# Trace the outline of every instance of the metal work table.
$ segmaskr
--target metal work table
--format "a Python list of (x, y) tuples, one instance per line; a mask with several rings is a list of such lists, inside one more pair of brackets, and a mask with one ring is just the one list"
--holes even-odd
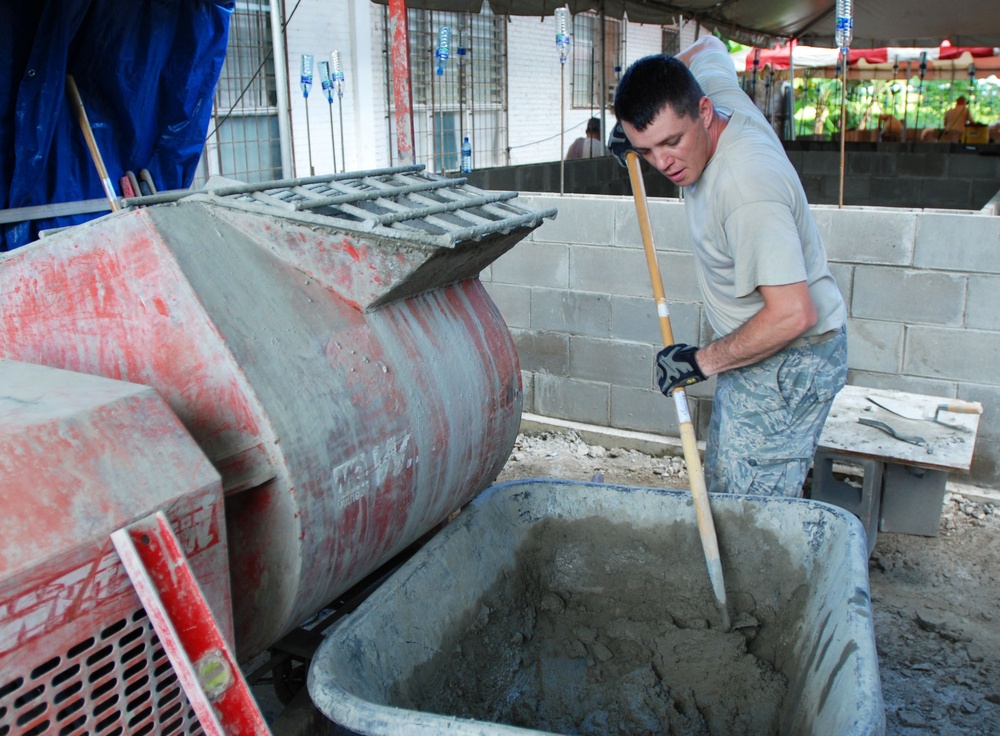
[[(811, 498), (844, 507), (859, 517), (868, 535), (869, 553), (873, 549), (877, 531), (937, 536), (948, 472), (956, 471), (969, 472), (980, 418), (980, 413), (957, 413), (944, 408), (955, 399), (848, 385), (837, 396), (826, 423), (815, 455)], [(834, 462), (860, 466), (864, 472), (861, 487), (833, 477)], [(881, 403), (891, 405), (896, 412), (884, 408)]]

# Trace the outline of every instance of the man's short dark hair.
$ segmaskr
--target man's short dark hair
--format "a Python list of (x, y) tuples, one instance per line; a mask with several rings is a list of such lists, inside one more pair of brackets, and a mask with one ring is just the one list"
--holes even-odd
[(597, 117), (593, 117), (589, 119), (586, 128), (586, 132), (600, 135), (601, 125), (601, 120)]
[(658, 54), (641, 58), (632, 64), (625, 72), (618, 84), (614, 102), (614, 111), (618, 120), (626, 122), (642, 132), (665, 107), (669, 105), (675, 114), (681, 117), (698, 118), (700, 101), (706, 95), (685, 64), (672, 56)]

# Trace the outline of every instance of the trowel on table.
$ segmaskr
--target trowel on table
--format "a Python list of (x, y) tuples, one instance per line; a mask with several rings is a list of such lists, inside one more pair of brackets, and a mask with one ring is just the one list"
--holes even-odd
[(869, 395), (868, 400), (880, 407), (906, 419), (926, 421), (932, 421), (940, 423), (939, 415), (942, 411), (967, 414), (983, 414), (983, 405), (979, 402), (972, 402), (955, 399), (937, 405), (932, 414), (927, 410), (904, 400)]

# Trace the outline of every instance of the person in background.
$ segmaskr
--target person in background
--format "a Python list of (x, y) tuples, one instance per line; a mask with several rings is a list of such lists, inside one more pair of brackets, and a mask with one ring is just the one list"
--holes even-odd
[(966, 126), (974, 124), (967, 103), (967, 99), (963, 96), (959, 96), (955, 101), (955, 105), (944, 113), (943, 124), (943, 129), (939, 137), (941, 142), (961, 142)]
[(588, 120), (584, 137), (577, 138), (570, 146), (566, 155), (566, 160), (586, 158), (594, 158), (609, 155), (608, 151), (601, 139), (601, 123), (599, 118), (593, 117)]
[(879, 116), (879, 140), (885, 142), (899, 142), (903, 141), (904, 129), (903, 122), (893, 115), (889, 114), (883, 114)]
[(668, 397), (676, 388), (717, 376), (707, 443), (704, 471), (709, 492), (799, 496), (835, 395), (847, 382), (846, 306), (828, 266), (825, 248), (798, 176), (772, 127), (741, 88), (723, 42), (707, 35), (676, 57), (657, 55), (638, 60), (623, 74), (613, 104), (620, 124), (610, 138), (610, 150), (621, 160), (630, 146), (684, 192), (685, 211), (693, 245), (695, 272), (715, 339), (701, 347), (681, 343), (665, 347), (656, 357), (657, 384)]

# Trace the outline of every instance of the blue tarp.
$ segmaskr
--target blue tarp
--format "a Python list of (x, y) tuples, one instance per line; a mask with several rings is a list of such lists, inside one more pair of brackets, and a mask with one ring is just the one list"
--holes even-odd
[[(158, 190), (190, 187), (205, 141), (216, 85), (225, 56), (233, 0), (35, 0), (27, 2), (0, 1), (0, 69), (0, 210), (105, 197), (104, 189), (66, 93), (66, 74), (71, 74), (79, 88), (102, 159), (119, 195), (118, 179), (127, 171), (149, 170)], [(11, 250), (35, 239), (39, 230), (76, 224), (97, 216), (86, 215), (4, 225), (0, 233), (0, 251)]]

